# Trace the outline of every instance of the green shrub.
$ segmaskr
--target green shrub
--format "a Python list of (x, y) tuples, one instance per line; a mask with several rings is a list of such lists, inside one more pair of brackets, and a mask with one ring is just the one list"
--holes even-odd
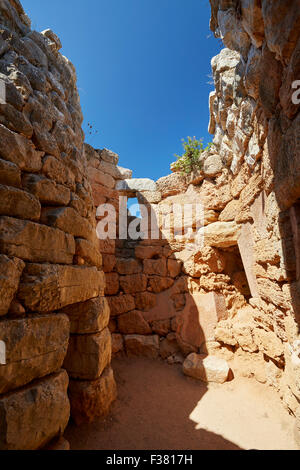
[(210, 149), (212, 144), (210, 142), (205, 148), (204, 146), (203, 139), (199, 139), (188, 137), (186, 142), (183, 138), (182, 143), (184, 149), (184, 153), (180, 156), (175, 154), (177, 161), (171, 165), (172, 170), (185, 174), (189, 174), (196, 170), (201, 170), (203, 163), (200, 157), (206, 151)]

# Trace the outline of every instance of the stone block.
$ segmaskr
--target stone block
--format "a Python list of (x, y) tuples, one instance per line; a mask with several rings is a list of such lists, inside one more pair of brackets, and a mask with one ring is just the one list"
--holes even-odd
[(200, 347), (205, 342), (215, 340), (215, 330), (219, 321), (226, 319), (228, 315), (225, 302), (223, 295), (215, 292), (210, 292), (206, 294), (196, 293), (187, 295), (185, 308), (178, 318), (177, 335), (183, 342), (192, 346), (193, 347)]
[(0, 321), (0, 339), (5, 342), (6, 348), (6, 364), (0, 367), (0, 394), (6, 393), (12, 390), (23, 386), (31, 382), (32, 380), (46, 376), (60, 369), (63, 363), (67, 351), (69, 339), (69, 321), (66, 315), (54, 315), (36, 316), (22, 319), (10, 320), (12, 319)]
[(159, 354), (159, 337), (155, 335), (155, 336), (130, 335), (129, 335), (124, 337), (126, 351), (128, 356), (141, 356), (149, 358), (154, 359), (158, 358)]
[(45, 312), (56, 311), (69, 305), (81, 302), (104, 295), (104, 288), (105, 284), (104, 273), (99, 271), (95, 268), (76, 267), (72, 266), (52, 265), (28, 264), (23, 274), (22, 279), (18, 293), (18, 297), (25, 307), (32, 312)]
[(110, 311), (107, 299), (104, 297), (97, 297), (97, 298), (65, 307), (62, 311), (64, 313), (69, 317), (70, 323), (70, 330), (71, 334), (94, 334), (103, 331), (108, 326), (110, 315)]
[(69, 395), (71, 406), (71, 415), (77, 426), (87, 422), (92, 422), (97, 419), (105, 417), (109, 412), (112, 404), (117, 398), (117, 388), (112, 369), (108, 367), (104, 372), (100, 378), (94, 381), (79, 381), (70, 380)]
[(118, 317), (118, 328), (121, 333), (127, 335), (134, 334), (143, 335), (147, 335), (153, 333), (149, 325), (145, 320), (141, 312), (137, 311), (133, 311), (128, 313), (127, 313)]
[(91, 335), (72, 335), (70, 339), (68, 352), (64, 363), (64, 367), (67, 371), (70, 377), (74, 379), (87, 380), (95, 380), (99, 378), (105, 369), (111, 362), (111, 335), (109, 329), (105, 328), (102, 332)]
[(70, 406), (67, 391), (69, 380), (66, 371), (61, 371), (14, 393), (9, 394), (0, 398), (0, 450), (33, 450), (40, 449), (47, 445), (54, 438), (63, 433), (68, 423), (70, 414)]
[(12, 301), (18, 289), (19, 285), (20, 278), (23, 270), (25, 266), (24, 262), (16, 258), (11, 259), (4, 255), (0, 255), (0, 317), (6, 315), (10, 307)]
[(258, 287), (256, 278), (254, 270), (254, 261), (255, 263), (254, 254), (254, 242), (251, 224), (247, 223), (242, 225), (239, 235), (238, 242), (239, 249), (243, 263), (244, 268), (247, 278), (251, 294), (253, 298), (259, 297)]
[(73, 236), (64, 233), (63, 231), (28, 221), (2, 216), (0, 219), (0, 251), (9, 256), (17, 257), (30, 262), (45, 262), (67, 264), (72, 264), (75, 251), (75, 242)]
[(0, 215), (9, 216), (30, 220), (35, 221), (39, 221), (41, 212), (41, 207), (40, 203), (36, 197), (20, 189), (4, 185), (0, 185)]
[(194, 353), (188, 356), (183, 365), (183, 371), (185, 375), (189, 376), (207, 383), (211, 383), (210, 382), (222, 384), (228, 380), (230, 369), (227, 362), (223, 359), (218, 358), (214, 356), (210, 356), (198, 355)]

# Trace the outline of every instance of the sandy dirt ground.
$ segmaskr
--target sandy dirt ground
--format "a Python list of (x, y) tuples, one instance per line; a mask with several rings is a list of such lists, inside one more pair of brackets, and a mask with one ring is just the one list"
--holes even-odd
[(72, 423), (67, 430), (66, 437), (70, 442), (72, 450), (235, 450), (243, 449), (283, 450), (297, 449), (293, 436), (294, 421), (284, 409), (276, 393), (269, 388), (254, 381), (236, 379), (224, 385), (207, 385), (183, 376), (181, 366), (170, 366), (166, 363), (139, 358), (134, 359), (122, 358), (114, 361), (113, 366), (118, 386), (119, 396), (108, 418), (76, 428)]

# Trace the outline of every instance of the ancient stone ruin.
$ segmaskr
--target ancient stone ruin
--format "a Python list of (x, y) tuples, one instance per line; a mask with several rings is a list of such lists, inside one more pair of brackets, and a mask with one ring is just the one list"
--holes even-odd
[[(185, 375), (207, 382), (225, 383), (231, 377), (245, 377), (273, 387), (282, 399), (282, 404), (295, 418), (295, 437), (300, 441), (300, 204), (300, 181), (299, 100), (294, 99), (294, 82), (300, 78), (300, 10), (298, 1), (240, 0), (210, 0), (212, 10), (211, 29), (226, 47), (211, 61), (216, 90), (209, 96), (210, 116), (209, 130), (214, 139), (212, 148), (203, 154), (201, 168), (188, 176), (175, 172), (155, 182), (148, 179), (132, 179), (132, 171), (118, 166), (118, 155), (106, 149), (98, 150), (84, 143), (81, 111), (74, 67), (60, 52), (60, 39), (50, 30), (34, 32), (19, 0), (1, 0), (0, 6), (0, 178), (0, 450), (14, 450), (69, 447), (63, 436), (70, 417), (79, 425), (107, 415), (118, 394), (110, 359), (115, 355), (140, 356), (182, 364)], [(120, 216), (120, 198), (136, 198), (146, 209), (139, 220), (125, 210), (128, 224), (150, 228), (148, 237), (99, 240), (96, 229), (104, 215), (96, 209), (103, 204), (111, 204)], [(193, 236), (187, 237), (181, 232), (182, 213), (172, 209), (196, 204), (203, 206), (200, 231), (204, 244), (199, 245)], [(199, 221), (193, 211), (184, 225), (192, 232)], [(153, 238), (151, 220), (159, 236)]]

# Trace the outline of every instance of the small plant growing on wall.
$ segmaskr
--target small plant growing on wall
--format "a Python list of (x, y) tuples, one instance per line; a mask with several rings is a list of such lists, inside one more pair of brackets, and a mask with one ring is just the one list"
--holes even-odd
[(202, 168), (203, 162), (201, 158), (202, 154), (210, 149), (212, 144), (210, 143), (205, 147), (202, 139), (198, 139), (195, 137), (188, 137), (186, 142), (183, 138), (182, 143), (184, 152), (181, 156), (176, 154), (177, 161), (171, 165), (171, 170), (174, 172), (180, 172), (183, 174), (189, 174), (196, 170), (201, 170)]

